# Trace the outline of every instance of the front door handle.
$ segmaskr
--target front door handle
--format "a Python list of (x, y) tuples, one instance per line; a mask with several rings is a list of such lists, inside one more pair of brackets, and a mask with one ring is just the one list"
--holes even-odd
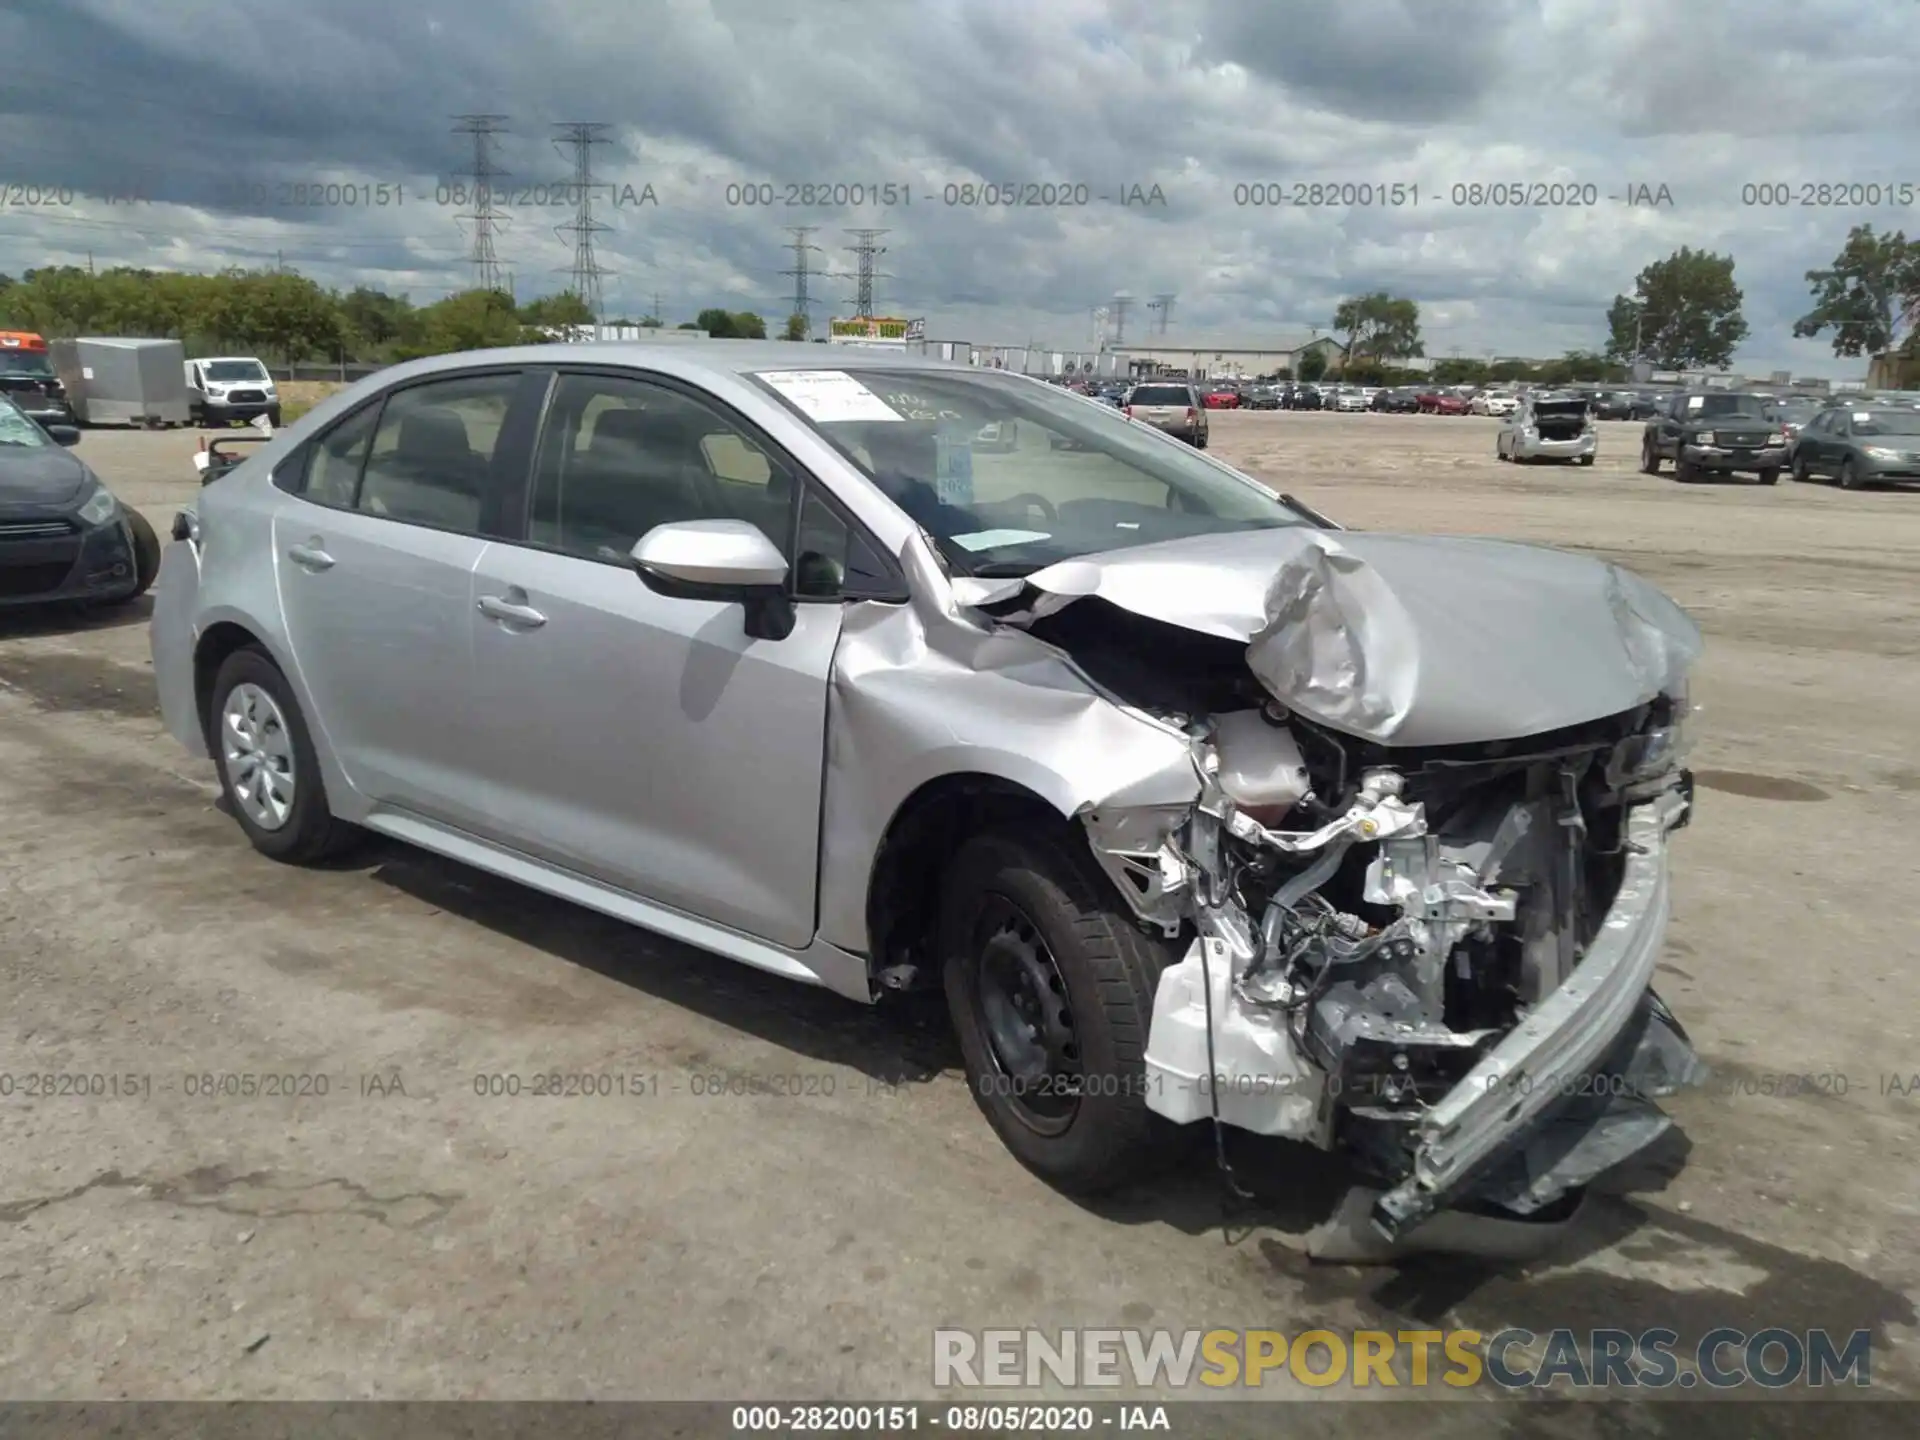
[(310, 571), (322, 571), (332, 568), (337, 561), (321, 548), (318, 539), (306, 544), (298, 544), (290, 547), (287, 552), (288, 558)]
[(509, 624), (526, 628), (537, 628), (547, 623), (547, 617), (529, 605), (510, 601), (498, 596), (484, 596), (477, 602), (477, 607), (482, 614)]

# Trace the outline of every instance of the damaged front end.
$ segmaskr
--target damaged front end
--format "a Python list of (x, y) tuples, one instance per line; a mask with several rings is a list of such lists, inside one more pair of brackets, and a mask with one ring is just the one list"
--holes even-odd
[[(1216, 585), (1204, 634), (1187, 636), (1193, 741), (1203, 792), (1193, 807), (1092, 810), (1082, 815), (1095, 853), (1142, 920), (1192, 944), (1160, 980), (1146, 1054), (1148, 1105), (1177, 1122), (1209, 1120), (1348, 1152), (1383, 1183), (1372, 1224), (1394, 1241), (1442, 1208), (1473, 1206), (1533, 1217), (1655, 1139), (1670, 1123), (1653, 1103), (1701, 1073), (1683, 1033), (1650, 987), (1669, 916), (1668, 836), (1687, 822), (1692, 795), (1680, 745), (1697, 630), (1649, 586), (1596, 561), (1531, 554), (1492, 566), (1493, 587), (1534, 576), (1547, 619), (1580, 616), (1604, 645), (1547, 662), (1540, 640), (1505, 647), (1509, 663), (1448, 676), (1434, 667), (1475, 652), (1417, 603), (1436, 574), (1396, 541), (1309, 531), (1267, 586), (1257, 618)], [(1144, 593), (1144, 550), (1107, 574), (1078, 576), (1078, 597), (1103, 596), (1110, 639), (1100, 643), (1099, 607), (1041, 602), (1020, 618), (1122, 694), (1130, 688), (1126, 657), (1152, 651), (1148, 635), (1180, 617), (1126, 602)], [(1482, 703), (1509, 712), (1504, 738), (1474, 741), (1464, 699), (1478, 688)], [(1565, 691), (1599, 717), (1513, 734), (1513, 715), (1564, 722)], [(1476, 583), (1456, 571), (1455, 599)]]

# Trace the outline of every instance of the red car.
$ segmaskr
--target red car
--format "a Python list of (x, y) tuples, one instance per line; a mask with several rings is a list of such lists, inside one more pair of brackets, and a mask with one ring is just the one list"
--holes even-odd
[(1228, 389), (1209, 391), (1204, 398), (1205, 407), (1211, 409), (1234, 409), (1240, 407), (1241, 398), (1238, 392)]
[(1420, 413), (1446, 415), (1466, 415), (1468, 411), (1468, 401), (1462, 396), (1448, 392), (1431, 392), (1417, 397)]

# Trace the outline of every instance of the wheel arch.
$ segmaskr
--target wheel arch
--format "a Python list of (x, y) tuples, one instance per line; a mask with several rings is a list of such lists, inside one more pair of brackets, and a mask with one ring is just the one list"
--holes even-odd
[[(900, 803), (883, 831), (869, 873), (864, 910), (872, 965), (877, 972), (898, 964), (916, 964), (924, 961), (937, 918), (939, 889), (947, 863), (965, 839), (985, 828), (1023, 823), (1068, 828), (1073, 818), (1053, 801), (1018, 781), (983, 771), (961, 771), (937, 777), (921, 784)], [(922, 965), (923, 977), (932, 974)]]

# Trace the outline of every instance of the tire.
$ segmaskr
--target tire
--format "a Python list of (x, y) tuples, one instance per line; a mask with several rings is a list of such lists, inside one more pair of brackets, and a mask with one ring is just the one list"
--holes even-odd
[(277, 430), (282, 427), (282, 410), (278, 404), (270, 407), (267, 413), (270, 424)]
[[(962, 845), (946, 876), (938, 926), (944, 988), (974, 1099), (1009, 1151), (1032, 1172), (1068, 1194), (1094, 1195), (1153, 1174), (1170, 1157), (1177, 1128), (1147, 1109), (1144, 1058), (1158, 978), (1174, 957), (1172, 943), (1147, 937), (1099, 871), (1080, 837), (1061, 826), (1043, 830), (981, 832)], [(1003, 1054), (1010, 1046), (993, 1037), (988, 1016), (1008, 990), (990, 977), (1008, 972), (1046, 977), (1025, 993), (1038, 1009), (1019, 1011), (1017, 1002), (998, 1006), (1002, 1021), (1032, 1031), (1020, 1018), (1063, 1000), (1066, 1023), (1049, 1025), (1083, 1078), (1080, 1094), (1066, 1097)], [(1024, 1093), (1015, 1091), (1020, 1076), (1030, 1077)]]
[(1591, 467), (1595, 462), (1595, 456), (1590, 455), (1576, 457), (1576, 463), (1581, 466), (1586, 467)]
[(1856, 490), (1862, 487), (1857, 467), (1852, 457), (1848, 456), (1842, 463), (1837, 475), (1838, 487), (1847, 490)]
[(1685, 483), (1690, 483), (1698, 479), (1699, 472), (1696, 466), (1681, 457), (1676, 457), (1674, 464), (1674, 478), (1678, 481)]
[(1196, 437), (1193, 442), (1194, 448), (1201, 450), (1205, 450), (1208, 445), (1208, 436), (1203, 432)]
[(1758, 474), (1758, 482), (1763, 485), (1774, 485), (1778, 483), (1780, 476), (1780, 471), (1777, 467), (1762, 470)]
[(126, 598), (130, 600), (146, 593), (157, 576), (161, 559), (161, 543), (151, 525), (140, 512), (128, 508), (126, 515), (133, 542), (136, 583), (136, 589)]
[[(212, 687), (207, 719), (209, 745), (227, 804), (252, 846), (266, 857), (289, 864), (312, 864), (344, 851), (360, 836), (358, 829), (336, 819), (330, 810), (309, 730), (284, 676), (267, 652), (251, 644), (236, 651), (221, 665)], [(292, 798), (281, 823), (270, 827), (256, 820), (236, 784), (224, 718), (231, 698), (245, 686), (265, 696), (279, 713), (279, 723), (264, 715), (257, 731), (279, 733), (284, 743), (257, 747), (278, 752), (289, 762)]]
[(1796, 483), (1808, 483), (1811, 478), (1811, 473), (1803, 456), (1796, 454), (1793, 458), (1790, 469), (1792, 477)]
[(1660, 475), (1661, 458), (1649, 440), (1643, 439), (1641, 462), (1641, 472), (1648, 475)]

